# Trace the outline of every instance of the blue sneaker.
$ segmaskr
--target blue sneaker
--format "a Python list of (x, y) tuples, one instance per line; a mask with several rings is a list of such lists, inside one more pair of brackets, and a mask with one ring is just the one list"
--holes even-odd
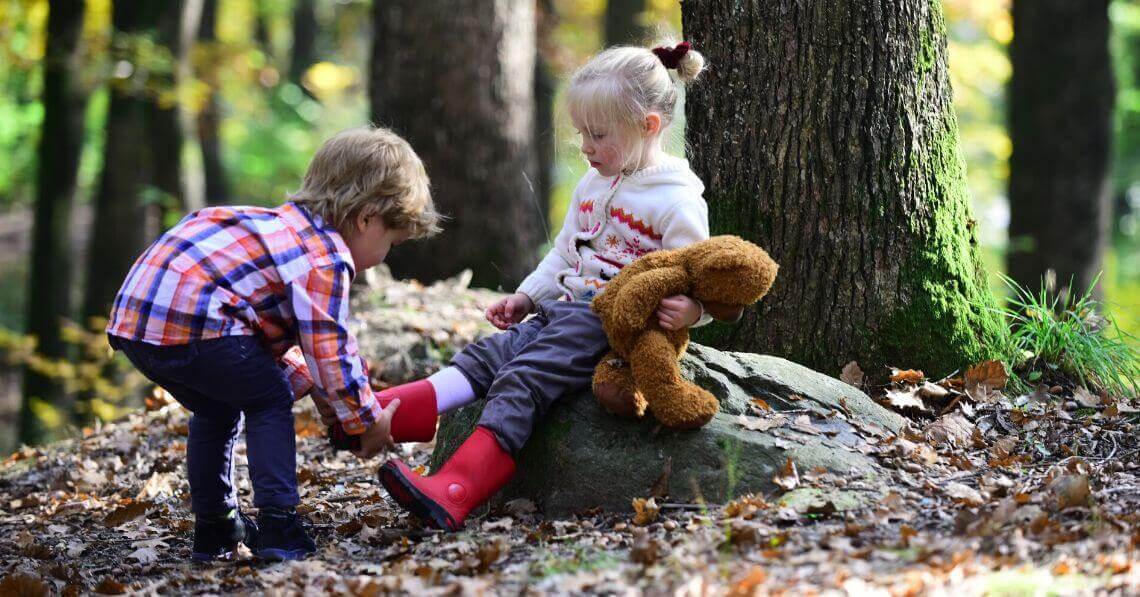
[(258, 535), (257, 545), (251, 547), (254, 554), (263, 559), (277, 561), (303, 559), (316, 551), (315, 543), (304, 527), (300, 518), (292, 508), (288, 509), (267, 507), (261, 509), (257, 517)]
[(256, 543), (258, 532), (257, 524), (238, 509), (232, 509), (218, 514), (196, 516), (194, 531), (194, 539), (191, 557), (193, 561), (206, 562), (232, 559), (238, 543), (243, 542), (250, 546)]

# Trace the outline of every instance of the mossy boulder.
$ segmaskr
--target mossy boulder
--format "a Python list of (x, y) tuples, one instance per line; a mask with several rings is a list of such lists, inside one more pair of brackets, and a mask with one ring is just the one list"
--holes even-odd
[[(899, 431), (905, 420), (880, 406), (854, 387), (783, 359), (756, 354), (723, 352), (693, 344), (681, 362), (684, 376), (712, 392), (720, 402), (720, 411), (708, 425), (698, 430), (674, 431), (660, 427), (651, 417), (641, 420), (621, 419), (603, 411), (588, 391), (564, 399), (552, 408), (518, 458), (518, 474), (495, 501), (528, 498), (547, 514), (564, 514), (598, 507), (618, 511), (629, 510), (632, 498), (667, 493), (669, 501), (720, 503), (745, 493), (775, 491), (774, 477), (790, 456), (801, 472), (820, 467), (858, 481), (846, 486), (873, 499), (880, 494), (876, 463), (860, 449), (876, 436)], [(470, 433), (482, 410), (481, 401), (443, 417), (431, 465), (435, 470)], [(757, 411), (753, 399), (761, 399), (773, 412)], [(771, 424), (770, 430), (754, 430)]]

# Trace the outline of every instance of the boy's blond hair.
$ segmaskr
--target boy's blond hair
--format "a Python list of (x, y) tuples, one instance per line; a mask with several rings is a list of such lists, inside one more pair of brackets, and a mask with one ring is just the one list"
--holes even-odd
[(430, 183), (422, 162), (409, 144), (400, 136), (385, 128), (367, 126), (342, 131), (325, 142), (311, 160), (299, 190), (289, 196), (290, 200), (303, 206), (333, 226), (343, 235), (350, 233), (358, 216), (379, 216), (386, 228), (410, 231), (410, 238), (422, 238), (438, 233), (440, 216), (435, 209), (430, 192)]

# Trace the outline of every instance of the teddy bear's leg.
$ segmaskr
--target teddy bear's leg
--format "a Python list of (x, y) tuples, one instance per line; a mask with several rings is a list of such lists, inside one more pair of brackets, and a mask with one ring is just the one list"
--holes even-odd
[(630, 355), (630, 362), (635, 385), (640, 389), (651, 411), (665, 426), (681, 429), (696, 428), (708, 423), (719, 409), (719, 403), (711, 393), (681, 378), (677, 350), (665, 335), (657, 331), (646, 331), (638, 338)]
[(630, 365), (613, 352), (609, 352), (596, 367), (593, 379), (593, 393), (604, 409), (613, 414), (626, 417), (640, 417), (644, 415), (646, 407), (646, 403), (644, 398), (634, 385)]

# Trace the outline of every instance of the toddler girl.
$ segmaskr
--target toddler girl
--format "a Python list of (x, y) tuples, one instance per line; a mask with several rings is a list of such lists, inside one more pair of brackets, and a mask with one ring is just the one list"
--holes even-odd
[[(426, 523), (445, 529), (458, 530), (470, 511), (490, 498), (514, 475), (516, 454), (524, 447), (535, 425), (559, 397), (588, 388), (596, 365), (609, 348), (606, 336), (589, 303), (623, 267), (648, 252), (679, 247), (708, 239), (707, 205), (701, 196), (704, 188), (685, 160), (663, 152), (663, 133), (673, 121), (679, 93), (668, 71), (674, 69), (682, 82), (692, 81), (703, 69), (704, 59), (685, 42), (671, 48), (616, 47), (600, 53), (572, 76), (566, 96), (570, 117), (581, 138), (581, 151), (591, 167), (578, 184), (552, 249), (515, 292), (487, 308), (486, 318), (505, 332), (474, 343), (453, 358), (450, 366), (427, 379), (386, 390), (383, 400), (401, 399), (392, 431), (395, 440), (424, 435), (422, 430), (434, 423), (434, 415), (484, 396), (487, 402), (475, 431), (437, 473), (424, 478), (396, 459), (380, 469), (380, 480), (395, 500)], [(663, 299), (655, 314), (661, 326), (669, 330), (693, 325), (703, 318), (703, 307), (693, 299), (681, 295)], [(426, 413), (412, 422), (411, 412)]]

